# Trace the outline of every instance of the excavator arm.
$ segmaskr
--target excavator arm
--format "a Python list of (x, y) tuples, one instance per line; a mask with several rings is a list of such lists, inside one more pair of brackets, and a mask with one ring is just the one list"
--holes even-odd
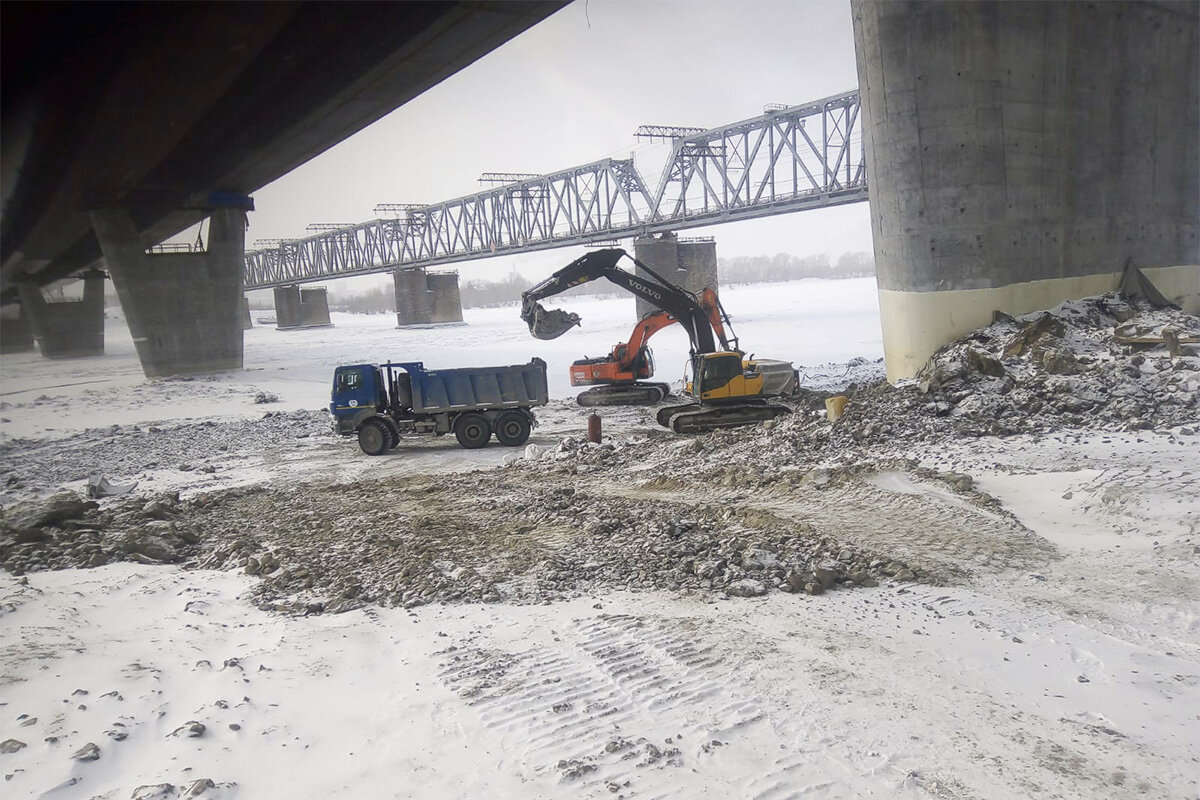
[[(664, 311), (644, 316), (635, 326), (629, 340), (614, 347), (612, 355), (614, 361), (620, 368), (627, 370), (634, 364), (640, 351), (654, 334), (678, 321), (672, 313)], [(729, 349), (729, 341), (725, 332), (723, 313), (715, 291), (711, 288), (706, 288), (702, 294), (699, 303), (708, 318), (709, 323), (725, 349)]]
[(624, 370), (630, 369), (637, 360), (638, 355), (647, 342), (656, 332), (677, 322), (675, 316), (665, 311), (647, 315), (636, 324), (628, 341), (615, 346), (612, 355), (617, 366)]
[[(540, 339), (554, 339), (581, 323), (578, 315), (557, 309), (547, 310), (541, 306), (540, 301), (578, 285), (602, 278), (606, 279), (672, 316), (687, 330), (694, 353), (716, 352), (715, 332), (723, 350), (730, 350), (723, 323), (727, 321), (714, 292), (706, 290), (705, 297), (711, 296), (708, 307), (689, 293), (663, 279), (641, 262), (631, 257), (623, 249), (613, 248), (589, 252), (523, 293), (521, 317), (528, 325), (533, 336)], [(617, 261), (626, 256), (655, 280), (644, 278), (617, 267)]]

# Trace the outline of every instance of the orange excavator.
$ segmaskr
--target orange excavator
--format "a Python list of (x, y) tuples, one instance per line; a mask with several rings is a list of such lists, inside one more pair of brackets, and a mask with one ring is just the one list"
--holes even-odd
[[(670, 394), (670, 384), (645, 381), (654, 375), (653, 355), (646, 342), (658, 331), (677, 323), (678, 319), (673, 313), (662, 311), (646, 315), (636, 324), (628, 341), (616, 344), (608, 356), (596, 358), (585, 358), (574, 362), (569, 369), (571, 386), (589, 386), (594, 387), (579, 394), (576, 401), (582, 406), (649, 405), (658, 403)], [(697, 300), (721, 339), (725, 339), (723, 315), (716, 293), (712, 288), (706, 288)]]

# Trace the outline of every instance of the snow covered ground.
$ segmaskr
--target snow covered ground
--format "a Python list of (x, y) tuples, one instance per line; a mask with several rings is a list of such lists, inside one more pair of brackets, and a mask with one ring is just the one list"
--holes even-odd
[[(656, 482), (652, 462), (606, 468), (604, 459), (499, 465), (504, 448), (468, 453), (443, 440), (413, 441), (383, 459), (366, 459), (351, 442), (311, 435), (291, 440), (283, 416), (246, 453), (205, 431), (229, 432), (269, 411), (319, 408), (327, 402), (329, 374), (338, 363), (407, 357), (442, 366), (548, 360), (556, 396), (567, 397), (566, 364), (605, 351), (629, 331), (632, 301), (582, 300), (566, 304), (585, 325), (553, 342), (532, 342), (512, 308), (468, 310), (465, 328), (397, 332), (389, 319), (335, 315), (335, 328), (282, 333), (262, 326), (246, 334), (246, 371), (209, 380), (145, 382), (123, 327), (110, 326), (108, 357), (64, 362), (4, 357), (1, 443), (26, 460), (47, 452), (110, 453), (147, 496), (168, 487), (189, 495), (252, 482), (301, 522), (313, 513), (308, 488), (331, 480), (413, 503), (439, 496), (433, 471), (485, 468), (460, 480), (526, 499), (568, 484), (591, 499), (637, 495), (637, 510), (685, 503), (734, 512), (721, 539), (761, 536), (749, 526), (763, 514), (851, 547), (961, 568), (962, 577), (941, 586), (896, 579), (813, 595), (775, 591), (758, 598), (727, 598), (716, 591), (591, 589), (550, 603), (433, 603), (407, 609), (370, 604), (342, 614), (287, 616), (259, 610), (260, 577), (229, 571), (128, 563), (0, 578), (0, 759), (4, 796), (40, 798), (629, 798), (1198, 798), (1200, 783), (1200, 436), (1190, 428), (1115, 432), (1080, 430), (916, 443), (899, 458), (833, 472), (796, 462), (767, 490), (705, 482), (728, 461), (739, 475), (771, 482), (780, 469), (744, 470), (754, 446), (786, 445), (791, 428), (750, 430), (686, 442), (643, 436), (654, 425), (644, 410), (604, 413), (607, 433), (644, 441), (625, 450), (680, 464), (672, 481)], [(868, 375), (880, 349), (873, 280), (738, 287), (723, 295), (747, 348), (843, 382)], [(582, 413), (563, 402), (545, 410), (536, 441), (549, 444), (582, 428)], [(570, 552), (566, 533), (540, 530), (536, 507), (521, 535), (550, 562)], [(661, 376), (671, 378), (687, 347), (680, 332), (667, 330), (653, 340)], [(268, 532), (293, 523), (246, 518), (245, 529), (273, 548)], [(491, 506), (460, 496), (458, 505), (486, 524)], [(56, 485), (9, 488), (11, 498), (53, 490)], [(329, 536), (296, 523), (295, 540)], [(258, 391), (277, 393), (280, 404), (254, 405)], [(414, 547), (447, 545), (432, 531)], [(126, 464), (139, 458), (163, 463), (134, 471)]]

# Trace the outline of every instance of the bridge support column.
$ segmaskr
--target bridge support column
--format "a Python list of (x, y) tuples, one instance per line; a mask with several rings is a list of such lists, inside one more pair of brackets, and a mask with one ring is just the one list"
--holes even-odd
[(243, 331), (252, 329), (253, 325), (248, 300), (249, 299), (243, 296), (242, 299), (242, 327)]
[(105, 209), (91, 212), (92, 221), (121, 302), (146, 377), (156, 377), (237, 369), (243, 366), (241, 303), (244, 262), (245, 208), (236, 207), (215, 208), (209, 218), (209, 240), (206, 252), (147, 253), (127, 210)]
[(0, 310), (0, 354), (5, 354), (32, 351), (35, 347), (35, 340), (28, 315), (19, 302), (15, 302), (3, 306)]
[(295, 285), (274, 288), (277, 329), (282, 330), (315, 327), (328, 327), (332, 326), (328, 304), (327, 291), (324, 287), (310, 287), (302, 288)]
[(440, 273), (427, 273), (427, 282), (428, 296), (430, 300), (430, 320), (434, 323), (454, 323), (463, 321), (462, 305), (457, 272), (444, 272)]
[(18, 288), (23, 313), (28, 311), (28, 320), (41, 353), (45, 358), (68, 358), (104, 355), (104, 273), (96, 270), (83, 273), (84, 291), (82, 300), (47, 302), (39, 286), (28, 282), (19, 284)]
[[(433, 305), (426, 274), (423, 269), (415, 268), (413, 269), (398, 269), (393, 272), (398, 327), (403, 327), (411, 325), (425, 325), (433, 322)], [(454, 287), (457, 293), (457, 280)]]
[[(674, 233), (667, 232), (660, 235), (634, 239), (635, 257), (667, 280), (698, 296), (706, 287), (717, 289), (719, 285), (715, 241), (711, 239), (679, 240)], [(638, 297), (636, 304), (637, 319), (659, 310)], [(639, 268), (634, 271), (641, 276), (650, 278)]]
[(1200, 145), (1197, 11), (1148, 3), (870, 2), (851, 0), (884, 342), (889, 380), (912, 376), (938, 347), (991, 321), (994, 309), (1015, 315), (1116, 288), (1127, 261), (1141, 268), (1169, 299), (1194, 310), (1200, 303)]

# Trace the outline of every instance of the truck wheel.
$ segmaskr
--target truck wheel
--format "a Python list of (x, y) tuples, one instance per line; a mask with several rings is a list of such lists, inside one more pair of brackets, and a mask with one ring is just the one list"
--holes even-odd
[(380, 417), (380, 420), (386, 428), (389, 435), (389, 441), (387, 447), (388, 450), (396, 448), (400, 441), (400, 430), (398, 425), (391, 419), (387, 417)]
[(363, 423), (358, 432), (358, 441), (363, 452), (371, 456), (379, 455), (386, 451), (390, 440), (390, 435), (382, 422), (374, 419), (369, 419)]
[(497, 420), (495, 428), (495, 436), (499, 443), (505, 446), (519, 446), (525, 443), (530, 436), (531, 424), (526, 414), (514, 411), (510, 411), (502, 414)]
[(463, 447), (469, 449), (485, 448), (491, 436), (491, 426), (484, 416), (474, 413), (468, 413), (459, 416), (454, 425), (454, 431), (459, 444)]

